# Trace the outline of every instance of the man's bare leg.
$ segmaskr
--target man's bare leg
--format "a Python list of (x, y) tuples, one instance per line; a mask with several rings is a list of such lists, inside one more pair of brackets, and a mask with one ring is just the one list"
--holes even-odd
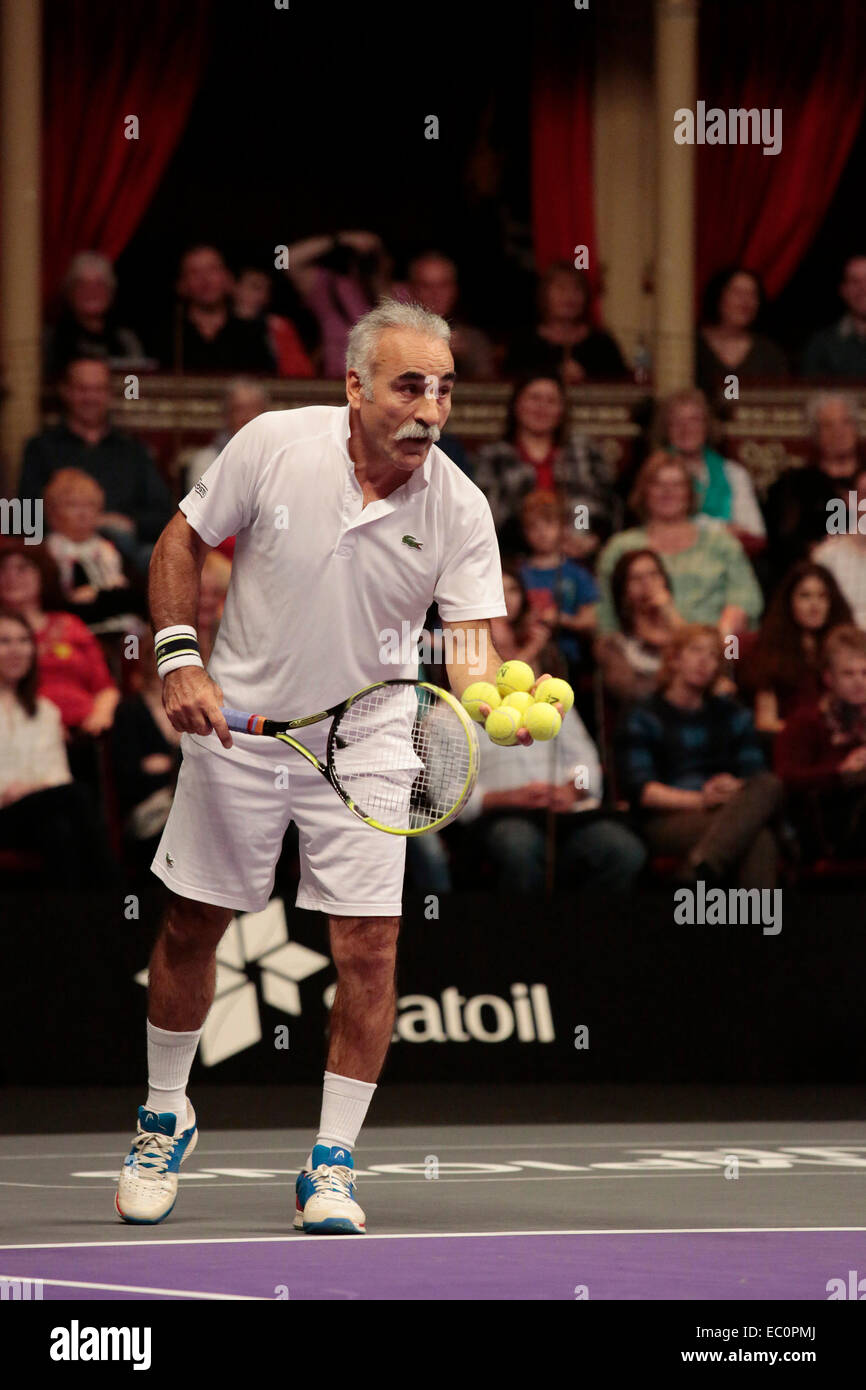
[(216, 975), (216, 949), (233, 915), (233, 910), (192, 900), (172, 894), (150, 959), (148, 1018), (156, 1027), (173, 1032), (193, 1031), (202, 1027), (213, 1001)]
[(337, 989), (331, 1013), (327, 1071), (371, 1084), (376, 1082), (383, 1066), (392, 1035), (396, 1010), (395, 971), (400, 917), (332, 917), (329, 921), (332, 956), (338, 972)]

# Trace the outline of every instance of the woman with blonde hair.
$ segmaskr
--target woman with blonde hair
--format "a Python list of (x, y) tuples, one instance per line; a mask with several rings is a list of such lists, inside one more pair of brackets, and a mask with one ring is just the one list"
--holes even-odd
[(755, 624), (763, 608), (762, 592), (742, 545), (721, 522), (699, 515), (696, 484), (685, 460), (659, 450), (650, 456), (639, 471), (628, 503), (643, 523), (613, 536), (599, 555), (597, 574), (601, 595), (598, 617), (599, 631), (610, 632), (620, 629), (611, 591), (611, 576), (621, 556), (633, 549), (651, 549), (660, 557), (669, 576), (675, 609), (687, 623), (699, 622), (715, 625), (723, 636), (744, 632)]

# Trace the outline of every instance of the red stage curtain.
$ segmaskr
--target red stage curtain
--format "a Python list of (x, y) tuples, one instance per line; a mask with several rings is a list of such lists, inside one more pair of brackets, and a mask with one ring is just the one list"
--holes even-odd
[(587, 245), (589, 256), (588, 272), (594, 288), (598, 286), (592, 175), (592, 66), (593, 26), (591, 12), (577, 10), (556, 0), (556, 4), (538, 2), (535, 10), (536, 30), (531, 105), (531, 183), (533, 239), (537, 269), (542, 272), (555, 260), (566, 259), (573, 263), (575, 245)]
[[(44, 144), (43, 148), (44, 226), (43, 292), (46, 304), (53, 300), (72, 255), (81, 250), (97, 250), (114, 260), (128, 243), (158, 185), (182, 133), (202, 75), (207, 49), (208, 0), (45, 0)], [(139, 140), (125, 139), (125, 117), (138, 116)]]
[(710, 108), (782, 109), (782, 149), (777, 155), (764, 155), (760, 145), (701, 145), (697, 153), (698, 193), (697, 262), (699, 291), (712, 273), (728, 264), (740, 264), (760, 274), (771, 297), (777, 295), (793, 274), (823, 222), (860, 126), (866, 97), (866, 7), (861, 0), (835, 0), (832, 5), (791, 6), (790, 0), (728, 0), (723, 4), (703, 4), (700, 13), (700, 78), (698, 96)]

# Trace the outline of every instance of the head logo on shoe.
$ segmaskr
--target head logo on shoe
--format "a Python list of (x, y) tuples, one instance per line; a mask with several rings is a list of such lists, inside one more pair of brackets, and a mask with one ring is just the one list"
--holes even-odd
[(143, 1130), (150, 1133), (160, 1133), (170, 1137), (174, 1136), (177, 1116), (172, 1112), (159, 1113), (140, 1107), (139, 1112), (139, 1122)]

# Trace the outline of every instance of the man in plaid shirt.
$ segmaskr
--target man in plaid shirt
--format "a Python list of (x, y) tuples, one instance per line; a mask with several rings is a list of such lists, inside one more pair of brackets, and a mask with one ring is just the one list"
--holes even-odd
[(641, 829), (652, 853), (683, 857), (679, 875), (689, 881), (704, 880), (717, 885), (736, 875), (740, 887), (774, 888), (777, 876), (777, 842), (769, 825), (779, 810), (783, 792), (781, 780), (766, 771), (763, 753), (749, 711), (733, 699), (709, 694), (719, 675), (723, 654), (722, 640), (714, 627), (688, 624), (677, 632), (665, 654), (658, 693), (628, 710), (617, 733), (620, 793), (628, 798), (641, 818)]

